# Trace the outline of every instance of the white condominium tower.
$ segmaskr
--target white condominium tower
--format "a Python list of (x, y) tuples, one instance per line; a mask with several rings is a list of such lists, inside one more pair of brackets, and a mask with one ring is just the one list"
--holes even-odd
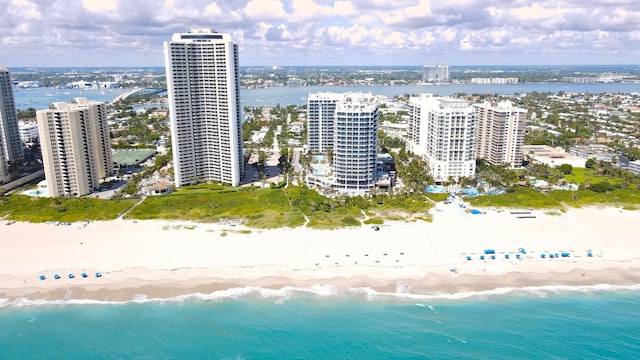
[(376, 176), (376, 163), (378, 151), (378, 123), (379, 117), (377, 100), (370, 94), (353, 94), (346, 94), (336, 105), (335, 113), (333, 159), (335, 182), (334, 189), (344, 192), (360, 195), (365, 193), (375, 186)]
[(9, 163), (14, 161), (21, 160), (23, 156), (21, 139), (20, 138), (18, 122), (15, 104), (9, 71), (6, 68), (0, 67), (0, 182), (5, 182), (8, 178), (8, 171)]
[(527, 110), (515, 107), (508, 101), (493, 103), (486, 101), (481, 104), (474, 104), (476, 116), (475, 153), (476, 157), (484, 159), (491, 164), (496, 165), (508, 164), (512, 168), (521, 167), (523, 158), (522, 149), (524, 142), (524, 135), (526, 127), (526, 118)]
[(449, 82), (449, 65), (436, 65), (434, 66), (423, 66), (423, 81), (442, 83), (440, 82)]
[(409, 98), (410, 116), (408, 134), (408, 145), (413, 153), (424, 157), (430, 166), (431, 174), (436, 182), (447, 181), (450, 177), (456, 179), (463, 177), (473, 177), (475, 172), (474, 139), (475, 114), (470, 102), (464, 100), (446, 97), (435, 97), (429, 93)]
[(328, 149), (333, 149), (334, 139), (335, 111), (337, 102), (344, 98), (345, 94), (326, 92), (320, 92), (316, 93), (310, 93), (308, 97), (307, 112), (307, 141), (310, 150), (315, 153), (322, 153)]
[(38, 123), (43, 160), (48, 191), (51, 197), (65, 197), (86, 195), (99, 188), (99, 179), (112, 175), (114, 171), (111, 150), (111, 144), (106, 113), (106, 103), (89, 101), (85, 98), (76, 98), (71, 103), (57, 102), (50, 104), (49, 109), (37, 111), (36, 115)]
[(168, 89), (174, 168), (174, 180), (177, 187), (195, 184), (201, 181), (216, 181), (238, 187), (243, 173), (242, 134), (240, 113), (238, 46), (232, 42), (229, 34), (218, 33), (208, 29), (192, 29), (190, 33), (173, 33), (172, 40), (164, 43), (165, 63)]
[(311, 93), (308, 98), (307, 116), (309, 148), (315, 153), (322, 153), (330, 149), (332, 153), (333, 174), (326, 185), (341, 192), (356, 195), (362, 195), (375, 186), (376, 176), (376, 164), (378, 149), (378, 103), (375, 97), (370, 93)]

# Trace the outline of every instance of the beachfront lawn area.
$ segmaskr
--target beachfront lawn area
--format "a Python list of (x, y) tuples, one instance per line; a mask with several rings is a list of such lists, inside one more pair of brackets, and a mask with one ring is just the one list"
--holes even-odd
[(516, 188), (511, 192), (495, 195), (478, 196), (466, 199), (472, 206), (489, 207), (522, 208), (548, 209), (557, 208), (563, 208), (562, 204), (556, 199), (548, 194), (534, 189), (524, 188)]
[(358, 197), (348, 198), (329, 198), (322, 195), (314, 190), (302, 187), (289, 187), (282, 190), (292, 207), (296, 209), (308, 219), (307, 227), (318, 229), (335, 229), (347, 226), (360, 226), (365, 214), (359, 209), (368, 207), (368, 202), (367, 202)]
[(585, 181), (585, 179), (589, 179), (598, 176), (596, 172), (592, 169), (580, 168), (573, 167), (571, 174), (563, 174), (564, 179), (570, 183), (579, 184), (583, 184)]
[(231, 219), (243, 219), (246, 226), (259, 228), (296, 227), (306, 224), (307, 227), (317, 229), (334, 229), (350, 226), (361, 226), (365, 216), (364, 211), (373, 214), (376, 218), (388, 220), (411, 220), (430, 217), (428, 212), (432, 205), (423, 196), (400, 196), (396, 197), (378, 196), (374, 199), (367, 199), (360, 197), (325, 197), (314, 190), (302, 187), (289, 187), (285, 189), (234, 188), (217, 185), (200, 185), (192, 187), (185, 187), (169, 195), (158, 197), (149, 197), (125, 216), (130, 219), (152, 219), (185, 220), (209, 222), (217, 222), (224, 218)]
[(136, 203), (139, 199), (129, 199), (107, 200), (92, 198), (50, 198), (32, 197), (24, 195), (3, 196), (4, 201), (0, 202), (0, 216), (8, 215), (7, 219), (30, 222), (44, 222), (51, 221), (70, 222), (96, 220), (111, 220), (116, 218)]
[(428, 199), (419, 194), (413, 194), (411, 195), (403, 195), (391, 197), (383, 196), (378, 196), (368, 209), (368, 213), (373, 213), (380, 217), (390, 220), (395, 220), (410, 221), (418, 219), (427, 220), (431, 219), (430, 211), (433, 205)]
[(637, 189), (633, 189), (617, 189), (602, 193), (589, 190), (568, 191), (564, 190), (558, 190), (549, 192), (549, 196), (553, 197), (558, 201), (568, 206), (574, 207), (593, 206), (619, 206), (631, 208), (640, 208), (640, 193)]
[(219, 185), (199, 185), (192, 187), (185, 187), (169, 195), (148, 198), (142, 203), (127, 214), (126, 218), (143, 220), (150, 219), (185, 220), (209, 222), (217, 222), (224, 218), (229, 219), (244, 219), (247, 226), (258, 228), (296, 227), (304, 224), (304, 218), (300, 212), (290, 206), (281, 189), (239, 188), (224, 187)]
[(425, 196), (432, 200), (436, 202), (441, 202), (446, 200), (450, 195), (449, 193), (426, 193)]

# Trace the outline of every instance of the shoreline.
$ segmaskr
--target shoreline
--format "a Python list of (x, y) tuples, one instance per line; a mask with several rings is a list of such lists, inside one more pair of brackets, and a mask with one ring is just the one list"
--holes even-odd
[[(252, 287), (268, 290), (330, 288), (367, 289), (375, 293), (402, 296), (452, 296), (506, 289), (552, 286), (640, 286), (640, 248), (633, 246), (634, 227), (640, 220), (640, 212), (608, 208), (571, 209), (565, 213), (550, 215), (543, 210), (533, 211), (535, 218), (520, 219), (506, 210), (487, 209), (483, 215), (466, 214), (453, 206), (439, 204), (433, 212), (433, 222), (393, 222), (379, 226), (379, 230), (366, 226), (333, 230), (313, 230), (305, 228), (256, 229), (227, 225), (154, 220), (144, 221), (119, 220), (63, 225), (0, 222), (0, 298), (6, 303), (21, 300), (69, 301), (84, 300), (125, 302), (140, 299), (170, 299), (183, 296), (222, 294)], [(88, 278), (81, 278), (81, 272), (87, 272)]]
[[(326, 296), (365, 292), (381, 296), (388, 296), (418, 298), (460, 298), (482, 294), (545, 289), (582, 290), (586, 288), (632, 287), (640, 285), (640, 263), (635, 261), (627, 268), (614, 267), (592, 268), (574, 268), (565, 272), (550, 271), (546, 272), (512, 272), (498, 275), (429, 273), (420, 278), (396, 279), (378, 279), (360, 275), (351, 277), (309, 278), (287, 275), (271, 276), (259, 278), (238, 278), (198, 277), (184, 278), (180, 276), (173, 278), (166, 276), (152, 280), (136, 278), (110, 279), (102, 283), (96, 281), (84, 284), (60, 284), (60, 286), (24, 287), (8, 289), (0, 289), (0, 299), (5, 299), (7, 303), (16, 303), (22, 301), (71, 302), (78, 301), (113, 302), (115, 303), (204, 297), (205, 298), (233, 298), (251, 293), (268, 292), (269, 296), (285, 296), (285, 292), (294, 291), (314, 293), (319, 296)], [(152, 271), (153, 275), (166, 275), (166, 272)]]

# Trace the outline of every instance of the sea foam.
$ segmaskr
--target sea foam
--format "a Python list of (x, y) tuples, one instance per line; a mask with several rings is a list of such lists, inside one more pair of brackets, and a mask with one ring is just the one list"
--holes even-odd
[(398, 300), (402, 301), (449, 300), (480, 299), (507, 295), (545, 298), (551, 295), (566, 293), (578, 293), (616, 291), (640, 291), (640, 284), (632, 285), (610, 285), (606, 284), (570, 286), (566, 285), (557, 285), (526, 287), (505, 287), (488, 290), (451, 293), (440, 293), (436, 292), (424, 293), (410, 292), (415, 290), (400, 282), (396, 288), (396, 292), (381, 292), (368, 287), (352, 287), (337, 285), (322, 285), (318, 284), (307, 287), (300, 287), (286, 286), (279, 289), (274, 289), (249, 286), (225, 289), (206, 294), (200, 293), (187, 294), (169, 298), (152, 298), (145, 294), (138, 293), (132, 296), (131, 300), (123, 301), (96, 300), (90, 299), (72, 299), (67, 296), (63, 299), (54, 300), (18, 298), (14, 299), (0, 298), (0, 308), (55, 305), (110, 305), (153, 302), (181, 302), (194, 300), (201, 301), (220, 301), (256, 298), (269, 299), (279, 303), (310, 296), (314, 298), (350, 298), (371, 301), (391, 301)]

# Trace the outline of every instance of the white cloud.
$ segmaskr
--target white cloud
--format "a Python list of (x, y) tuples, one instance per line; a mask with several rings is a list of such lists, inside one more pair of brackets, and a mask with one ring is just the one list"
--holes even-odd
[(82, 4), (83, 8), (90, 12), (94, 13), (98, 13), (108, 11), (116, 11), (118, 8), (118, 0), (82, 0)]
[(508, 35), (508, 32), (504, 30), (494, 30), (490, 32), (491, 37), (493, 41), (493, 42), (498, 44), (503, 42), (504, 38)]
[(42, 15), (39, 10), (36, 4), (30, 1), (26, 0), (12, 0), (11, 3), (13, 7), (13, 11), (9, 10), (19, 16), (23, 17), (27, 20), (42, 20)]
[(455, 30), (451, 28), (446, 28), (444, 29), (438, 29), (437, 33), (440, 40), (444, 42), (453, 42), (455, 39), (457, 34), (456, 30)]
[(293, 10), (292, 19), (305, 21), (310, 19), (317, 20), (330, 16), (334, 14), (334, 9), (331, 7), (317, 4), (314, 0), (293, 0), (292, 5)]
[(469, 51), (473, 49), (473, 45), (471, 43), (471, 35), (470, 33), (461, 39), (459, 45), (461, 50), (465, 51)]
[[(213, 27), (218, 31), (231, 33), (234, 40), (241, 46), (241, 65), (265, 61), (265, 54), (277, 50), (278, 56), (292, 64), (313, 62), (330, 65), (334, 61), (356, 64), (360, 61), (395, 61), (400, 58), (409, 63), (421, 63), (426, 53), (443, 54), (440, 59), (449, 63), (479, 61), (490, 53), (485, 62), (528, 62), (539, 53), (555, 54), (566, 62), (583, 62), (588, 55), (590, 61), (617, 62), (608, 55), (615, 53), (627, 59), (640, 58), (640, 1), (624, 0), (466, 0), (444, 1), (410, 0), (144, 0), (0, 0), (0, 64), (16, 64), (18, 52), (35, 65), (46, 57), (48, 65), (83, 65), (76, 62), (95, 57), (91, 64), (126, 65), (129, 58), (141, 65), (162, 65), (161, 44), (175, 32), (187, 31), (194, 26)], [(64, 51), (58, 51), (60, 44), (64, 45)]]
[(351, 1), (335, 1), (334, 4), (334, 10), (336, 14), (336, 15), (349, 16), (353, 15), (355, 12), (354, 7)]
[(401, 7), (400, 8), (396, 5), (391, 7), (391, 9), (386, 12), (386, 16), (380, 16), (385, 24), (402, 24), (413, 19), (427, 20), (432, 16), (430, 0), (419, 0), (418, 4), (413, 6)]
[(244, 12), (249, 18), (266, 20), (283, 19), (287, 16), (282, 2), (277, 0), (250, 0), (244, 9)]
[(207, 16), (218, 16), (222, 14), (220, 7), (219, 7), (215, 1), (205, 7), (204, 11), (204, 15)]

